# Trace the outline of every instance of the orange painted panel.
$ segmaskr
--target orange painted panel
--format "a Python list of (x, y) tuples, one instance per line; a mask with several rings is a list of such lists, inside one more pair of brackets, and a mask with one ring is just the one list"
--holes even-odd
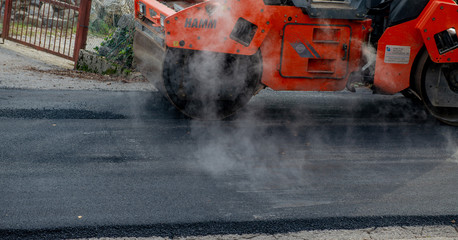
[(374, 80), (374, 85), (379, 89), (386, 93), (393, 94), (402, 91), (410, 86), (410, 81), (411, 69), (414, 63), (416, 56), (423, 46), (423, 41), (420, 32), (415, 27), (417, 21), (414, 20), (388, 28), (384, 33), (378, 44), (376, 66)]
[(326, 78), (341, 79), (345, 78), (348, 72), (348, 64), (350, 48), (351, 30), (349, 26), (332, 25), (298, 24), (289, 24), (285, 26), (282, 47), (282, 52), (280, 73), (284, 77), (291, 78), (295, 77), (302, 78)]
[[(170, 47), (221, 52), (236, 54), (252, 55), (257, 52), (264, 39), (271, 28), (270, 18), (272, 9), (264, 5), (263, 0), (252, 0), (248, 1), (208, 1), (183, 10), (167, 18), (165, 26), (166, 38), (166, 44)], [(241, 18), (255, 25), (256, 25), (255, 33), (249, 44), (245, 45), (231, 38), (231, 34), (237, 22)]]
[[(300, 8), (284, 6), (273, 6), (276, 8), (271, 17), (273, 23), (270, 31), (261, 46), (261, 51), (263, 59), (263, 71), (262, 82), (269, 87), (275, 90), (318, 91), (338, 91), (344, 89), (348, 78), (351, 72), (358, 71), (361, 66), (362, 43), (366, 41), (371, 28), (371, 20), (360, 21), (320, 19), (313, 19), (304, 14)], [(282, 56), (283, 39), (289, 39), (294, 43), (293, 37), (303, 38), (300, 32), (305, 29), (296, 29), (296, 35), (288, 35), (289, 29), (284, 26), (293, 26), (312, 25), (319, 26), (326, 25), (331, 27), (307, 29), (308, 36), (303, 39), (309, 40), (318, 54), (327, 57), (327, 59), (311, 58), (301, 58), (298, 53), (292, 47), (288, 50), (290, 55), (289, 57)], [(311, 76), (310, 78), (298, 77), (286, 77), (281, 75), (282, 65), (287, 68), (286, 73), (297, 74), (296, 76), (301, 76), (305, 72)], [(342, 48), (344, 42), (348, 42), (348, 60), (343, 61), (344, 51)], [(346, 63), (343, 69), (337, 66), (336, 61), (340, 61), (340, 64)], [(336, 79), (336, 72), (340, 72), (340, 77)], [(295, 69), (295, 66), (302, 66), (301, 68)], [(288, 59), (295, 58), (296, 62)], [(298, 47), (300, 51), (304, 47)], [(351, 28), (351, 39), (349, 39), (350, 35)], [(315, 72), (313, 75), (309, 72)], [(322, 34), (326, 32), (326, 36)]]
[(439, 1), (431, 1), (426, 8), (425, 12), (420, 19), (416, 27), (421, 34), (424, 41), (426, 47), (433, 61), (439, 63), (458, 62), (458, 49), (452, 50), (446, 53), (440, 54), (437, 48), (436, 42), (434, 37), (436, 34), (451, 28), (454, 28), (455, 31), (458, 30), (458, 5), (452, 0), (443, 0)]

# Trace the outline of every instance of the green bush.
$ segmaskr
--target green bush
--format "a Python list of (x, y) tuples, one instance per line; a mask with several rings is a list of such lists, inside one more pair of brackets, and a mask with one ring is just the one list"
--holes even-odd
[(109, 50), (109, 52), (102, 54), (109, 60), (115, 62), (119, 64), (125, 68), (132, 68), (133, 58), (133, 39), (135, 28), (118, 28), (115, 32), (106, 37), (99, 47), (94, 48), (98, 53), (102, 55), (100, 51), (102, 47)]
[(91, 33), (91, 34), (99, 36), (105, 36), (109, 34), (111, 33), (109, 32), (113, 32), (114, 28), (114, 27), (107, 24), (107, 23), (100, 19), (96, 19), (96, 20), (91, 23), (90, 22), (89, 29)]

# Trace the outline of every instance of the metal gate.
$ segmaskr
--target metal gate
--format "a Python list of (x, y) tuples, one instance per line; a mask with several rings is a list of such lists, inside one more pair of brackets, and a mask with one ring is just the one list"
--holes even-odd
[(84, 49), (87, 37), (91, 4), (91, 0), (1, 0), (3, 8), (2, 20), (0, 27), (2, 38), (16, 42), (71, 60), (77, 61), (80, 49)]
[(4, 16), (5, 10), (4, 12), (5, 1), (7, 0), (0, 0), (0, 36), (4, 36), (2, 35), (3, 27), (3, 22)]

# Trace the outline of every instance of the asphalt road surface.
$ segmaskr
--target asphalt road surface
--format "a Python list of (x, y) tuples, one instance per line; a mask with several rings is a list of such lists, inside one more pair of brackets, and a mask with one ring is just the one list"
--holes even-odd
[(458, 128), (443, 125), (427, 114), (422, 107), (401, 96), (380, 96), (364, 91), (354, 94), (348, 92), (330, 93), (288, 93), (265, 90), (253, 99), (246, 108), (228, 120), (208, 122), (187, 119), (177, 112), (156, 93), (141, 92), (0, 90), (0, 237), (5, 238), (62, 238), (136, 236), (182, 236), (231, 233), (274, 233), (315, 229), (350, 229), (376, 226), (448, 224), (458, 216)]

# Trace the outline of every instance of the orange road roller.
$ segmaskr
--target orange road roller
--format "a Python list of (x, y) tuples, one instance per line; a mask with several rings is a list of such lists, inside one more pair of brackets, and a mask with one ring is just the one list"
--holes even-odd
[(458, 25), (458, 4), (453, 0), (211, 0), (207, 1), (191, 0), (135, 0), (136, 34), (134, 40), (134, 56), (140, 70), (164, 95), (173, 105), (186, 115), (198, 119), (221, 119), (231, 115), (246, 104), (254, 94), (267, 87), (280, 91), (340, 91), (346, 89), (354, 91), (356, 85), (370, 87), (375, 93), (386, 94), (402, 93), (406, 96), (421, 100), (430, 113), (444, 123), (458, 126), (458, 40), (456, 32)]

